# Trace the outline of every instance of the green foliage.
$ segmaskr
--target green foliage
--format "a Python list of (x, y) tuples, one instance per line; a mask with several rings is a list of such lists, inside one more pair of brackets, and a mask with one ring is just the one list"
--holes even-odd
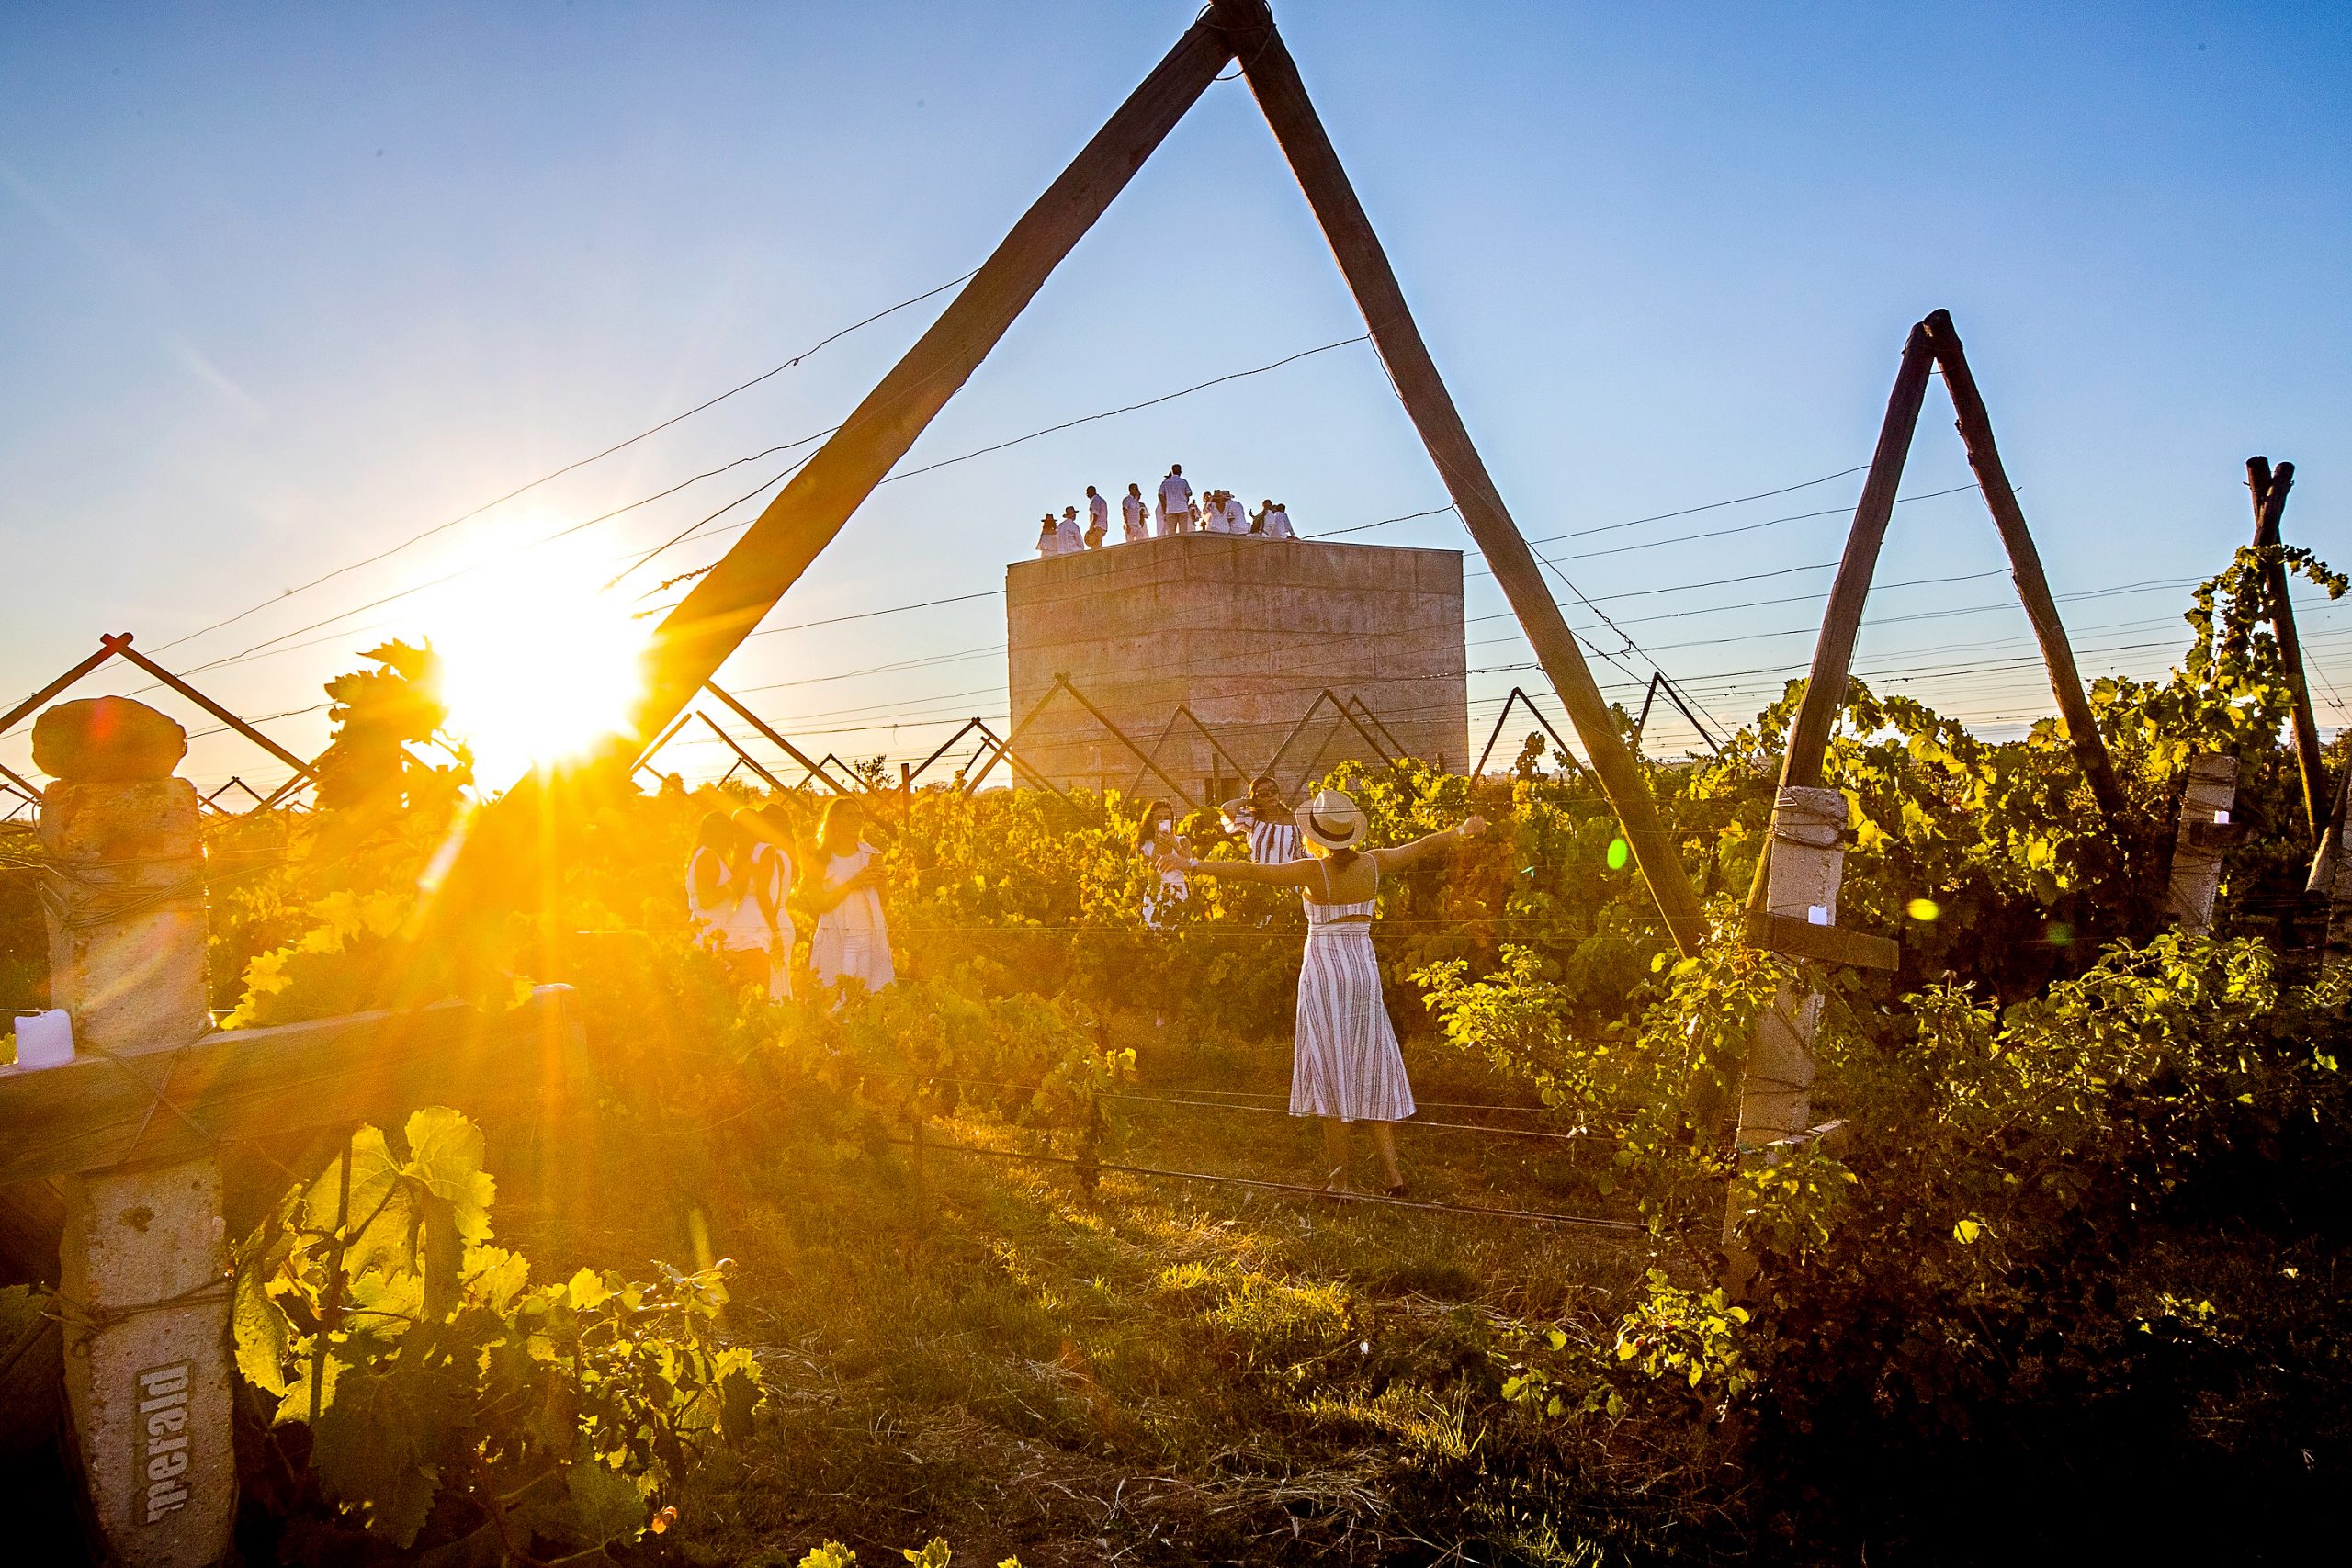
[(628, 1540), (667, 1524), (662, 1511), (704, 1449), (747, 1437), (764, 1391), (752, 1353), (718, 1344), (713, 1325), (726, 1300), (725, 1266), (639, 1283), (582, 1268), (566, 1282), (533, 1287), (526, 1258), (492, 1246), (489, 1214), (495, 1192), (479, 1128), (455, 1111), (431, 1107), (412, 1114), (398, 1140), (367, 1126), (315, 1178), (292, 1189), (239, 1251), (232, 1313), (237, 1365), (248, 1382), (276, 1402), (271, 1424), (307, 1431), (309, 1472), (321, 1503), (375, 1540), (406, 1550), (432, 1522), (445, 1540), (476, 1536), (520, 1561), (535, 1539), (573, 1551)]

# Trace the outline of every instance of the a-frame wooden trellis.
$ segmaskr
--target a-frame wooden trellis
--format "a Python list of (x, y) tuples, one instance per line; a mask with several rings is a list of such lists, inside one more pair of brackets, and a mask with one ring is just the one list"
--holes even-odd
[[(254, 812), (270, 809), (302, 787), (316, 784), (315, 761), (304, 761), (233, 712), (134, 649), (131, 633), (102, 635), (99, 649), (0, 716), (0, 732), (9, 729), (102, 665), (118, 657), (127, 660), (265, 750), (292, 770), (290, 777), (269, 795), (258, 798)], [(40, 802), (44, 792), (11, 771), (0, 767), (0, 773), (11, 785)], [(239, 781), (234, 781), (249, 794), (256, 794)]]
[[(2270, 616), (2292, 697), (2292, 730), (2307, 827), (2314, 845), (2322, 838), (2329, 810), (2325, 769), (2289, 588), (2290, 579), (2283, 559), (2270, 562), (2264, 574)], [(2281, 523), (2286, 498), (2293, 483), (2294, 464), (2282, 461), (2274, 468), (2267, 457), (2258, 456), (2247, 460), (2248, 484), (2256, 516), (2255, 547), (2271, 548), (2282, 546)]]
[[(2041, 648), (2068, 739), (2109, 829), (2120, 828), (2126, 807), (2120, 783), (2091, 714), (2083, 683), (2027, 524), (1995, 444), (1991, 424), (1950, 315), (1939, 309), (1910, 329), (1874, 454), (1832, 587), (1803, 698), (1789, 732), (1780, 785), (1782, 790), (1820, 788), (1827, 744), (1845, 697), (1862, 613), (1932, 370), (1940, 369), (1967, 455), (2009, 558), (2015, 583)], [(1772, 840), (1767, 839), (1748, 905), (1753, 928), (1764, 912)], [(1811, 949), (1804, 931), (1783, 929), (1770, 945), (1790, 941), (1804, 956), (1832, 956)], [(1857, 951), (1841, 942), (1841, 955)]]
[(943, 313), (659, 627), (635, 730), (641, 740), (660, 734), (803, 573), (1002, 336), (1061, 261), (1222, 70), (1238, 62), (1330, 246), (1405, 409), (1570, 716), (1679, 948), (1694, 952), (1705, 931), (1697, 897), (1585, 660), (1440, 377), (1380, 243), (1308, 96), (1265, 0), (1216, 0), (1019, 221)]

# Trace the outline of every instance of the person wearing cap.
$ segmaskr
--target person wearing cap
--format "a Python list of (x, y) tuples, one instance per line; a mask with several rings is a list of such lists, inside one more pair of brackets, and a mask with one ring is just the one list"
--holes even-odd
[(1080, 553), (1085, 549), (1085, 544), (1078, 520), (1077, 508), (1073, 505), (1066, 507), (1057, 526), (1057, 536), (1061, 553)]
[(1044, 516), (1036, 547), (1037, 555), (1042, 558), (1048, 558), (1064, 553), (1057, 525), (1053, 515), (1049, 513)]
[(1362, 808), (1341, 792), (1325, 789), (1295, 812), (1296, 826), (1311, 857), (1277, 865), (1195, 860), (1181, 847), (1162, 859), (1163, 869), (1300, 888), (1309, 927), (1298, 987), (1291, 1114), (1322, 1118), (1330, 1167), (1326, 1189), (1348, 1192), (1348, 1123), (1368, 1122), (1391, 1197), (1404, 1197), (1407, 1187), (1396, 1159), (1392, 1123), (1411, 1117), (1416, 1110), (1396, 1036), (1388, 1015), (1370, 931), (1382, 872), (1397, 872), (1441, 849), (1485, 831), (1483, 819), (1474, 815), (1454, 828), (1392, 848), (1364, 849), (1370, 827)]

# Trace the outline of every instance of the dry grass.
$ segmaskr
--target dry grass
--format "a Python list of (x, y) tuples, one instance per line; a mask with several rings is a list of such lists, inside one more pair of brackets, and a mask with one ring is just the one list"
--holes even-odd
[[(548, 1206), (505, 1224), (553, 1267), (690, 1257), (688, 1213), (700, 1210), (714, 1250), (738, 1262), (730, 1332), (758, 1348), (774, 1391), (773, 1416), (752, 1448), (708, 1466), (663, 1552), (707, 1563), (790, 1563), (826, 1538), (856, 1547), (869, 1564), (940, 1535), (967, 1562), (1176, 1563), (1211, 1561), (1563, 1562), (1646, 1560), (1675, 1552), (1705, 1464), (1658, 1434), (1595, 1435), (1529, 1419), (1497, 1397), (1504, 1367), (1526, 1333), (1555, 1324), (1598, 1337), (1614, 1322), (1619, 1299), (1659, 1261), (1645, 1237), (1294, 1198), (1240, 1189), (1106, 1174), (1090, 1199), (1067, 1169), (927, 1152), (919, 1180), (904, 1149), (846, 1151), (755, 1124), (721, 1148), (614, 1147), (607, 1222), (591, 1234), (556, 1235)], [(1417, 1197), (1589, 1213), (1606, 1209), (1589, 1179), (1605, 1149), (1419, 1130), (1402, 1144)], [(1323, 1156), (1317, 1128), (1283, 1116), (1125, 1102), (1118, 1160), (1293, 1181), (1315, 1180)], [(1193, 1050), (1148, 1032), (1136, 1041), (1145, 1089), (1282, 1087), (1287, 1048)], [(1425, 1099), (1497, 1100), (1503, 1092), (1476, 1073), (1418, 1068)], [(957, 1122), (930, 1129), (934, 1141), (1016, 1147), (1001, 1124)], [(1357, 1181), (1373, 1180), (1372, 1150), (1359, 1146)]]

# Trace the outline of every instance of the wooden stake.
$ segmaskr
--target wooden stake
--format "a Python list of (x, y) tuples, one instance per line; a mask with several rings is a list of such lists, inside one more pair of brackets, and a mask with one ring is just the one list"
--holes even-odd
[[(1804, 691), (1786, 742), (1781, 790), (1820, 788), (1827, 743), (1846, 698), (1851, 660), (1865, 604), (1912, 441), (1932, 366), (1932, 354), (1925, 322), (1914, 325), (1906, 338), (1878, 442), (1831, 592)], [(1768, 838), (1758, 860), (1747, 906), (1751, 913), (1765, 910), (1770, 874), (1771, 840)]]
[(649, 739), (682, 710), (833, 537), (1002, 336), (1051, 273), (1232, 57), (1224, 32), (1204, 18), (1195, 23), (1024, 215), (936, 321), (763, 512), (753, 525), (661, 624), (648, 664), (648, 691), (636, 714), (636, 734)]
[(1695, 953), (1707, 931), (1698, 897), (1657, 813), (1638, 764), (1625, 746), (1579, 649), (1542, 578), (1534, 557), (1498, 494), (1421, 337), (1386, 256), (1319, 119), (1264, 0), (1213, 0), (1211, 13), (1226, 30), (1248, 80), (1351, 288), (1394, 386), (1471, 534), (1485, 556), (1577, 731), (1679, 950)]
[[(2313, 844), (2321, 838), (2328, 800), (2322, 745), (2318, 736), (2290, 593), (2290, 577), (2283, 559), (2267, 566), (2265, 576), (2274, 629), (2292, 697), (2293, 733), (2308, 829)], [(2256, 522), (2254, 543), (2258, 547), (2280, 547), (2282, 509), (2293, 481), (2294, 464), (2281, 461), (2274, 471), (2265, 457), (2249, 458), (2247, 468)]]
[(854, 790), (838, 783), (817, 761), (813, 761), (736, 698), (707, 678), (702, 684), (759, 732), (839, 795), (854, 794)]
[(1955, 411), (1959, 433), (2011, 561), (2013, 578), (2041, 647), (2069, 740), (2110, 830), (2120, 829), (2127, 808), (2123, 793), (2087, 704), (2078, 670), (2028, 526), (1996, 446), (1988, 415), (1966, 362), (1962, 346), (1948, 311), (1938, 310), (1924, 321)]

